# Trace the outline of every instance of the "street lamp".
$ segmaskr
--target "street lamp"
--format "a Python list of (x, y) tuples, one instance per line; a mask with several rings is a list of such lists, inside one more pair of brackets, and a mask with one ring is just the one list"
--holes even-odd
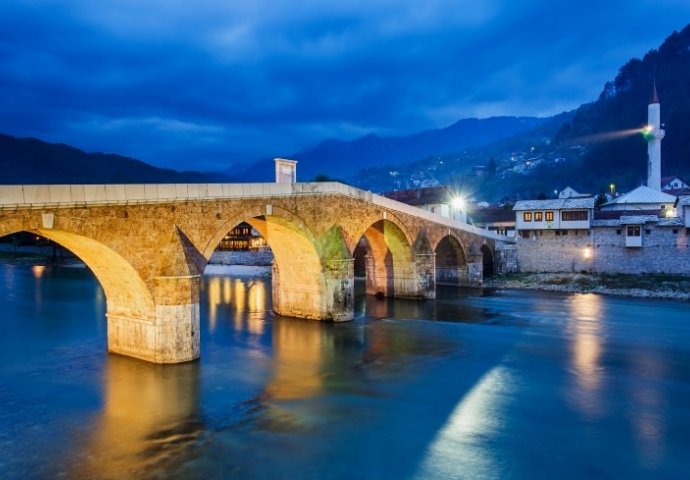
[(456, 196), (452, 198), (451, 202), (451, 206), (455, 209), (463, 211), (465, 207), (465, 199), (461, 197), (457, 196)]

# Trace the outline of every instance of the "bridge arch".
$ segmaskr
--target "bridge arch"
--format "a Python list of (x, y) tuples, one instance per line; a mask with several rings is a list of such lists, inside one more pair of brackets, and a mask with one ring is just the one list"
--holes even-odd
[(44, 237), (69, 250), (82, 260), (91, 270), (99, 282), (105, 293), (108, 316), (127, 316), (152, 321), (154, 317), (154, 301), (149, 289), (138, 273), (128, 261), (112, 249), (100, 242), (86, 236), (66, 231), (46, 229), (34, 229), (30, 230), (19, 230), (8, 232), (2, 232), (2, 237), (23, 231)]
[(267, 214), (266, 208), (256, 207), (234, 216), (223, 224), (207, 243), (203, 253), (204, 257), (209, 258), (224, 235), (240, 222), (246, 222), (259, 232), (271, 249), (274, 257), (272, 269), (272, 290), (273, 308), (276, 313), (286, 316), (340, 321), (352, 319), (352, 262), (339, 227), (333, 227), (320, 237), (316, 237), (305, 225), (299, 217), (284, 209), (270, 208), (271, 214)]
[(436, 279), (436, 284), (457, 285), (467, 281), (467, 256), (460, 240), (453, 235), (449, 234), (440, 239), (435, 247)]
[(366, 293), (378, 296), (407, 296), (413, 288), (409, 285), (414, 279), (414, 258), (409, 238), (397, 223), (384, 219), (371, 224), (363, 233), (358, 243), (355, 254), (359, 257), (364, 256), (365, 260)]

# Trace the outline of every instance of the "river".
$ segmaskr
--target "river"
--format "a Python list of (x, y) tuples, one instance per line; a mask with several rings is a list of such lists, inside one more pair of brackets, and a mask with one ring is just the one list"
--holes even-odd
[(306, 479), (477, 479), (688, 478), (690, 455), (690, 304), (608, 297), (591, 294), (555, 294), (530, 291), (483, 292), (441, 288), (437, 301), (380, 300), (357, 295), (355, 322), (332, 324), (276, 317), (270, 310), (270, 279), (205, 276), (202, 291), (201, 360), (167, 367), (106, 354), (105, 297), (88, 269), (1, 263), (0, 329), (0, 476), (5, 479), (35, 478)]

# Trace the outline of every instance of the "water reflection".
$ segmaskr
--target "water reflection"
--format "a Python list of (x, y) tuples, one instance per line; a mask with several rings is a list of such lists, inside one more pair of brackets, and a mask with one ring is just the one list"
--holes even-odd
[(333, 355), (334, 343), (334, 328), (323, 328), (315, 321), (284, 318), (275, 318), (273, 324), (273, 375), (265, 389), (266, 396), (274, 400), (296, 399), (315, 396), (322, 390), (324, 381), (323, 371), (328, 369), (327, 356)]
[[(456, 290), (432, 303), (357, 297), (359, 314), (353, 323), (333, 324), (276, 317), (270, 313), (270, 280), (205, 276), (202, 297), (202, 358), (197, 364), (158, 366), (105, 354), (104, 295), (88, 272), (50, 267), (38, 275), (29, 266), (4, 268), (5, 295), (0, 296), (0, 352), (4, 355), (0, 378), (0, 467), (3, 478), (215, 478), (423, 479), (468, 478), (684, 478), (687, 468), (688, 404), (688, 344), (687, 304), (619, 300), (591, 295), (551, 295), (534, 292), (499, 293), (494, 297), (465, 297)], [(42, 289), (43, 307), (37, 313), (33, 299), (37, 288)]]
[(502, 409), (507, 398), (514, 394), (514, 387), (510, 372), (498, 366), (484, 375), (455, 408), (449, 418), (427, 450), (425, 458), (414, 478), (421, 480), (429, 478), (454, 478), (460, 464), (476, 478), (501, 478), (501, 463), (481, 446), (480, 439), (496, 435), (502, 427)]
[(227, 276), (207, 276), (204, 288), (207, 293), (209, 329), (211, 333), (215, 332), (219, 319), (226, 319), (232, 322), (237, 331), (250, 333), (256, 335), (263, 335), (265, 327), (265, 314), (271, 309), (266, 306), (267, 295), (266, 290), (266, 281), (262, 279), (235, 278)]
[(631, 402), (629, 413), (637, 445), (644, 463), (649, 467), (655, 467), (662, 461), (664, 452), (663, 441), (666, 434), (666, 427), (663, 413), (666, 401), (663, 390), (659, 388), (658, 381), (666, 375), (665, 360), (656, 348), (642, 347), (641, 351), (633, 359), (633, 369), (644, 381), (630, 383), (629, 395)]
[(603, 407), (600, 387), (602, 378), (602, 371), (601, 358), (603, 349), (602, 312), (602, 296), (594, 294), (576, 294), (569, 299), (569, 320), (568, 329), (572, 337), (570, 348), (572, 361), (570, 370), (573, 374), (575, 383), (571, 398), (577, 408), (587, 417), (594, 418), (601, 416)]
[(70, 452), (70, 478), (128, 478), (135, 472), (139, 475), (154, 477), (173, 470), (176, 463), (189, 453), (190, 447), (201, 434), (204, 427), (199, 416), (199, 362), (177, 365), (160, 366), (114, 355), (108, 355), (103, 374), (103, 405), (98, 415), (88, 427), (89, 434), (78, 452)]
[(31, 269), (33, 274), (36, 279), (41, 279), (46, 269), (46, 266), (42, 265), (33, 265)]

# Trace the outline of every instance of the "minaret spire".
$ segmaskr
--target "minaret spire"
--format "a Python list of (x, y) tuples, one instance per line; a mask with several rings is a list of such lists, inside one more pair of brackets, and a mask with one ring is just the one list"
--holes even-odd
[(652, 94), (650, 102), (648, 106), (648, 123), (644, 130), (646, 138), (648, 142), (648, 174), (647, 187), (661, 191), (661, 141), (664, 137), (665, 133), (661, 127), (660, 116), (660, 105), (655, 81), (654, 81)]
[(656, 85), (656, 81), (654, 78), (653, 83), (653, 87), (652, 94), (650, 102), (650, 106), (652, 104), (658, 104), (660, 103), (657, 91)]

